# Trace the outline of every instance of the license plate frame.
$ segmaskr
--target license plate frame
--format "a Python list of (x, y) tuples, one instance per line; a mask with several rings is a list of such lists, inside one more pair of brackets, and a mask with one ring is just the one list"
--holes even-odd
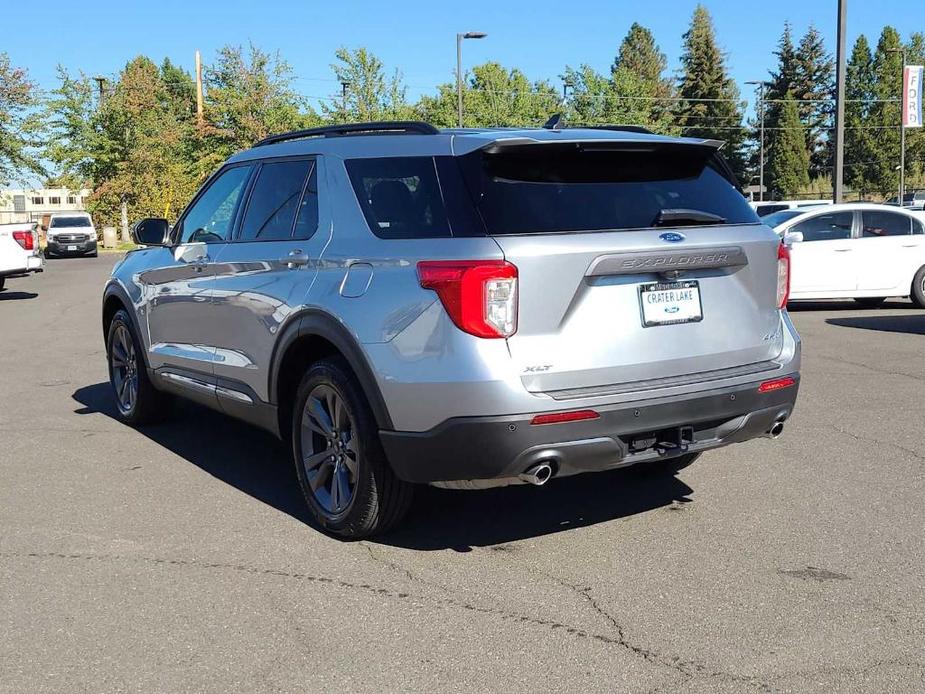
[[(660, 282), (652, 282), (639, 285), (638, 292), (641, 321), (643, 328), (701, 322), (703, 318), (702, 296), (699, 281), (695, 280), (681, 280), (683, 281)], [(678, 318), (655, 319), (651, 313), (647, 314), (646, 307), (646, 295), (657, 292), (680, 291), (693, 290), (694, 297), (684, 302), (688, 304), (686, 313), (678, 301), (659, 303), (663, 305), (678, 307), (676, 313), (683, 314)], [(694, 299), (696, 300), (696, 311), (691, 311)]]

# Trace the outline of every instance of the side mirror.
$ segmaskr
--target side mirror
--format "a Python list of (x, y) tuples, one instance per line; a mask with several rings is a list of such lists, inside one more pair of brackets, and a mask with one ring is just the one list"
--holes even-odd
[(161, 218), (145, 218), (135, 224), (131, 231), (132, 240), (138, 245), (153, 246), (162, 246), (167, 244), (169, 232), (169, 224), (168, 220)]
[(803, 242), (804, 238), (802, 232), (795, 231), (786, 233), (783, 240), (785, 245), (789, 246), (795, 243), (799, 243)]

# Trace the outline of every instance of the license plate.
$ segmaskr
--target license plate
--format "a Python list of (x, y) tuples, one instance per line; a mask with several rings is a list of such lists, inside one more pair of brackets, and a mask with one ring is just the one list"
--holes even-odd
[(665, 283), (653, 283), (640, 285), (639, 292), (643, 326), (648, 327), (701, 321), (703, 317), (698, 281), (680, 281)]
[(75, 251), (77, 250), (77, 246), (75, 245), (68, 245), (67, 248), (68, 251)]

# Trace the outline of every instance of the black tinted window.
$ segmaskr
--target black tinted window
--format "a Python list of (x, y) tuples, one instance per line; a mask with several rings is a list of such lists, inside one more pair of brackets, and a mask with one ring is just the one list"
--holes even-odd
[(90, 219), (82, 216), (77, 216), (73, 217), (53, 217), (50, 223), (50, 227), (54, 228), (63, 227), (87, 227), (91, 226)]
[(761, 217), (784, 210), (790, 209), (788, 205), (776, 204), (761, 204), (756, 206), (756, 212), (759, 217)]
[(840, 212), (817, 215), (794, 225), (789, 231), (802, 233), (804, 242), (830, 240), (849, 239), (851, 235), (853, 212), (849, 211)]
[(426, 238), (451, 236), (450, 230), (433, 157), (402, 157), (398, 158), (355, 159), (346, 161), (346, 167), (359, 202), (372, 232), (382, 238)]
[(908, 235), (912, 233), (911, 218), (904, 215), (886, 211), (862, 210), (863, 238), (874, 237)]
[(494, 153), (475, 152), (459, 159), (468, 188), (490, 235), (645, 228), (654, 226), (666, 211), (660, 226), (689, 226), (706, 217), (712, 216), (721, 218), (711, 223), (758, 223), (758, 218), (742, 195), (721, 171), (712, 149), (683, 145), (646, 146), (635, 149), (614, 149), (592, 143), (582, 145), (564, 144), (513, 146)]
[(302, 195), (293, 235), (294, 239), (307, 239), (313, 236), (318, 226), (318, 204), (317, 181), (317, 165), (313, 165), (309, 178)]
[(298, 210), (305, 179), (313, 163), (308, 160), (297, 160), (265, 163), (261, 166), (251, 193), (241, 228), (240, 240), (279, 240), (288, 239), (292, 236), (294, 219)]

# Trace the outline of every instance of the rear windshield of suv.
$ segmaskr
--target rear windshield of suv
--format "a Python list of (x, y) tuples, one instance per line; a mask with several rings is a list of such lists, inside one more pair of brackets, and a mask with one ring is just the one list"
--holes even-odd
[(662, 145), (615, 149), (592, 144), (531, 145), (504, 147), (493, 153), (478, 151), (462, 156), (374, 158), (346, 160), (346, 168), (371, 231), (382, 238), (415, 238), (594, 231), (686, 226), (699, 223), (720, 224), (758, 223), (758, 218), (709, 148), (684, 145)]
[(71, 217), (53, 217), (50, 222), (50, 227), (90, 227), (91, 223), (89, 217), (77, 216)]

